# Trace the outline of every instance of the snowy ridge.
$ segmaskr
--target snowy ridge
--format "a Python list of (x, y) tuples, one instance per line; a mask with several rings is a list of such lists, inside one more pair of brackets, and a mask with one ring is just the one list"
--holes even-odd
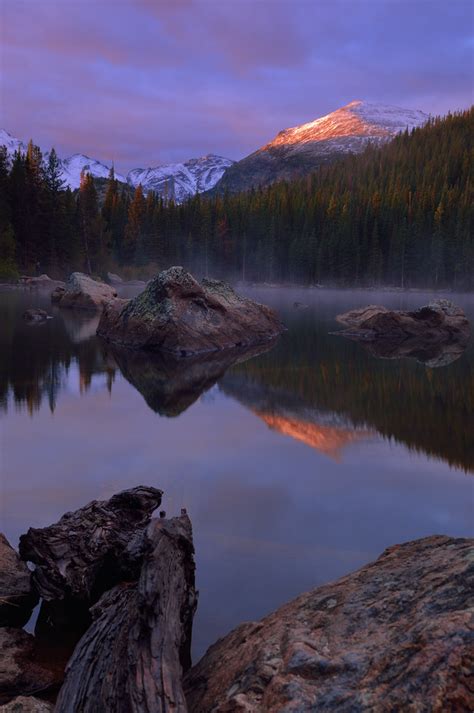
[(258, 151), (266, 151), (279, 148), (285, 150), (288, 154), (292, 154), (317, 150), (318, 152), (333, 152), (339, 150), (345, 152), (362, 150), (368, 141), (384, 142), (406, 129), (410, 130), (427, 122), (430, 117), (422, 111), (405, 109), (387, 105), (371, 103), (356, 100), (329, 114), (307, 123), (281, 131), (274, 139)]
[(211, 189), (220, 179), (227, 168), (234, 163), (233, 161), (216, 155), (211, 154), (200, 158), (192, 159), (182, 163), (160, 165), (154, 168), (142, 169), (134, 169), (128, 173), (127, 180), (130, 185), (137, 186), (140, 182), (145, 191), (152, 190), (159, 194), (171, 199), (181, 202), (188, 197)]
[[(217, 155), (210, 154), (204, 157), (191, 159), (183, 163), (167, 164), (145, 169), (133, 169), (125, 176), (115, 172), (116, 179), (133, 187), (137, 187), (141, 183), (145, 193), (152, 190), (166, 198), (181, 202), (187, 198), (210, 189), (219, 181), (225, 170), (235, 162)], [(87, 172), (96, 178), (107, 178), (111, 168), (100, 161), (79, 153), (66, 158), (60, 159), (61, 169), (61, 177), (65, 185), (72, 190), (79, 188), (82, 171)], [(27, 144), (12, 136), (6, 130), (0, 129), (0, 146), (5, 145), (10, 159), (17, 150), (26, 152)], [(46, 162), (49, 154), (44, 151), (43, 155)]]

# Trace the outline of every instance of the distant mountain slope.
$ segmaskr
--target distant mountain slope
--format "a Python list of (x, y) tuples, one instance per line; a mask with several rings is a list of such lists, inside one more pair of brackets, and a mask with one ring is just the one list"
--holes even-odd
[[(135, 188), (140, 182), (145, 192), (152, 190), (159, 195), (180, 202), (198, 193), (210, 190), (219, 180), (226, 169), (234, 163), (231, 159), (211, 154), (203, 157), (190, 159), (184, 163), (166, 164), (151, 168), (143, 169), (139, 168), (133, 169), (125, 176), (115, 172), (116, 179)], [(78, 152), (67, 158), (61, 159), (62, 179), (67, 186), (73, 190), (79, 188), (82, 171), (91, 173), (94, 178), (105, 179), (109, 176), (110, 167), (99, 161)], [(10, 135), (7, 131), (0, 129), (0, 145), (5, 145), (10, 157), (18, 150), (24, 152), (28, 149), (26, 143)], [(44, 152), (45, 160), (50, 152)]]
[(191, 159), (183, 163), (168, 164), (146, 169), (134, 169), (127, 174), (127, 182), (134, 187), (141, 183), (145, 191), (152, 190), (159, 194), (180, 202), (193, 195), (209, 190), (214, 187), (224, 173), (226, 169), (234, 163), (231, 159), (211, 154), (200, 158)]
[(405, 109), (381, 104), (373, 104), (361, 101), (355, 101), (327, 115), (305, 124), (283, 130), (270, 142), (229, 168), (216, 186), (215, 191), (241, 191), (257, 185), (267, 185), (278, 180), (293, 179), (311, 172), (319, 165), (330, 162), (348, 153), (360, 153), (369, 142), (380, 144), (389, 140), (398, 133), (425, 124), (429, 117), (422, 111)]

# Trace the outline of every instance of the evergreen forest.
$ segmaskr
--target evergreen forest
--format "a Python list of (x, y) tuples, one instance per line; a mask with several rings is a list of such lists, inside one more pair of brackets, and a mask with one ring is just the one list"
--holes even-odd
[(474, 289), (473, 164), (474, 107), (465, 111), (430, 120), (426, 126), (401, 134), (384, 146), (369, 145), (362, 154), (344, 157), (292, 182), (282, 182), (236, 194), (199, 194), (180, 205), (137, 187), (134, 191), (115, 179), (113, 168), (105, 182), (83, 173), (78, 191), (65, 190), (61, 177), (61, 164), (53, 148), (45, 158), (31, 140), (26, 151), (9, 158), (5, 147), (0, 148), (0, 278), (13, 280), (21, 273), (45, 273), (58, 278), (76, 269), (100, 276), (111, 270), (130, 276), (146, 276), (174, 264), (183, 264), (200, 277), (204, 275), (254, 282), (315, 284), (333, 286), (393, 286)]

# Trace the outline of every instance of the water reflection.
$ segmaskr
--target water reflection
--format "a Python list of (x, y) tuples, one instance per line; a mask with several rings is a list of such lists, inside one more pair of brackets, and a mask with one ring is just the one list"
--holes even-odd
[(222, 390), (255, 413), (271, 428), (337, 458), (345, 446), (369, 438), (374, 432), (467, 470), (474, 470), (474, 436), (472, 428), (474, 409), (474, 375), (472, 346), (462, 357), (444, 369), (433, 370), (411, 361), (377, 360), (354, 343), (329, 334), (341, 305), (318, 303), (301, 312), (291, 308), (291, 298), (278, 306), (289, 329), (275, 346), (180, 361), (107, 346), (94, 336), (98, 318), (52, 309), (54, 318), (32, 330), (20, 318), (25, 306), (51, 307), (46, 297), (10, 292), (0, 295), (2, 326), (0, 338), (0, 402), (6, 411), (12, 403), (34, 414), (45, 400), (53, 412), (61, 390), (71, 389), (71, 379), (77, 379), (79, 393), (87, 393), (95, 376), (102, 375), (100, 382), (110, 392), (118, 372), (142, 394), (149, 407), (161, 416), (181, 415), (218, 381)]
[(107, 354), (119, 367), (123, 376), (141, 393), (150, 408), (161, 415), (170, 417), (177, 416), (187, 410), (197, 399), (217, 382), (233, 364), (241, 363), (271, 349), (273, 344), (269, 343), (255, 348), (243, 349), (236, 349), (183, 359), (178, 359), (170, 355), (156, 354), (109, 346)]

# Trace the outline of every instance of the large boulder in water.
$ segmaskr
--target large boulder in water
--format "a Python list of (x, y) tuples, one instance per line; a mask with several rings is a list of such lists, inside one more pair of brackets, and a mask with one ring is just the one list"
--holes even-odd
[(267, 342), (282, 332), (283, 326), (274, 311), (268, 307), (240, 296), (229, 286), (221, 281), (205, 279), (200, 283), (182, 267), (172, 267), (156, 276), (141, 294), (128, 302), (117, 300), (108, 304), (105, 308), (98, 327), (98, 334), (110, 342), (129, 347), (163, 351), (179, 356), (187, 356), (237, 347), (244, 347)]
[(22, 626), (29, 620), (33, 608), (38, 600), (37, 594), (33, 591), (31, 579), (31, 572), (16, 552), (10, 545), (4, 535), (0, 532), (0, 626)]
[(470, 327), (469, 322), (463, 310), (446, 299), (439, 299), (414, 311), (389, 310), (385, 307), (372, 305), (345, 313), (337, 316), (336, 320), (347, 327), (338, 334), (364, 343), (367, 349), (375, 356), (390, 358), (412, 357), (430, 366), (443, 366), (459, 358), (467, 346), (470, 336)]
[(102, 310), (107, 303), (117, 297), (117, 293), (115, 289), (109, 285), (95, 280), (85, 274), (78, 272), (74, 272), (70, 276), (63, 293), (60, 289), (55, 290), (52, 295), (52, 301), (56, 303), (62, 308), (69, 308), (85, 310), (97, 312)]
[(470, 677), (474, 662), (472, 643), (472, 610), (474, 585), (473, 540), (434, 536), (388, 548), (378, 560), (347, 576), (302, 595), (259, 622), (243, 624), (212, 646), (186, 677), (185, 684), (189, 713), (209, 713), (216, 711), (235, 713), (335, 711), (342, 713), (357, 711), (426, 711), (432, 713), (474, 710), (474, 697)]

